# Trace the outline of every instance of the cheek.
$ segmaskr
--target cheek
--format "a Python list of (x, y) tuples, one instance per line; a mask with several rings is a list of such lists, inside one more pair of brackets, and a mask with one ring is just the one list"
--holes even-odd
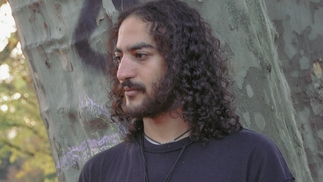
[(159, 59), (157, 67), (158, 69), (157, 68), (156, 73), (158, 73), (160, 78), (162, 78), (165, 74), (167, 70), (167, 66), (165, 60), (164, 61), (163, 57), (159, 57)]
[(151, 72), (146, 78), (144, 81), (146, 87), (146, 91), (149, 95), (153, 93), (156, 87), (158, 87), (163, 76), (164, 75), (160, 73), (162, 72), (158, 72), (154, 71), (156, 72)]

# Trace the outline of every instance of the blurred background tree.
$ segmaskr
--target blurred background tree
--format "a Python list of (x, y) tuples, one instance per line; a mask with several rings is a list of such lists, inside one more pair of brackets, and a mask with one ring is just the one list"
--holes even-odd
[(0, 37), (0, 182), (44, 182), (57, 181), (56, 172), (47, 135), (46, 130), (40, 116), (38, 103), (26, 61), (21, 52), (16, 30), (11, 15), (10, 8), (7, 2), (2, 0), (0, 3), (0, 27), (1, 32)]

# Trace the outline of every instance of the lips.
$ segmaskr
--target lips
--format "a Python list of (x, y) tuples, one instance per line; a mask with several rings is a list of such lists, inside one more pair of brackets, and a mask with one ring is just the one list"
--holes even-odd
[(127, 87), (123, 87), (124, 93), (125, 91), (125, 96), (130, 97), (132, 97), (136, 95), (139, 91), (139, 90), (132, 88), (125, 86)]
[(142, 93), (146, 92), (146, 89), (144, 84), (137, 82), (138, 83), (134, 82), (133, 82), (130, 80), (125, 80), (124, 82), (120, 83), (120, 89), (122, 89), (123, 90), (126, 97), (132, 97), (136, 96), (139, 92), (143, 92)]

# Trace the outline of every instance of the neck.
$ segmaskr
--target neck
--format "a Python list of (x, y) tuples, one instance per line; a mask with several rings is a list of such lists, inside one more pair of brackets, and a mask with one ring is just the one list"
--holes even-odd
[[(164, 113), (155, 118), (143, 118), (144, 129), (144, 133), (151, 138), (156, 141), (160, 143), (167, 143), (174, 140), (174, 139), (179, 140), (186, 137), (190, 135), (191, 131), (187, 132), (186, 131), (190, 129), (190, 126), (188, 122), (184, 122), (184, 120), (176, 113), (180, 113), (175, 111), (175, 112), (168, 113)], [(180, 136), (182, 133), (186, 132), (184, 135)], [(176, 139), (179, 135), (180, 137), (181, 138)]]

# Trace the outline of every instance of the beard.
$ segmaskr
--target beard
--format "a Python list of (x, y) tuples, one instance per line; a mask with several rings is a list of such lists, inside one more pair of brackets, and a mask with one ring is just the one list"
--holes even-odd
[(167, 89), (163, 89), (163, 82), (165, 81), (165, 77), (159, 81), (152, 84), (152, 93), (150, 94), (149, 95), (146, 91), (146, 87), (142, 84), (138, 83), (134, 83), (129, 80), (126, 81), (122, 83), (122, 86), (127, 86), (131, 88), (135, 88), (140, 91), (144, 94), (144, 97), (140, 105), (136, 106), (127, 106), (126, 104), (125, 98), (124, 96), (123, 101), (122, 108), (126, 116), (130, 117), (137, 120), (141, 120), (141, 119), (146, 117), (150, 118), (154, 118), (165, 112), (169, 111), (174, 102), (174, 99), (170, 96), (169, 92), (165, 92), (164, 90), (169, 90)]

